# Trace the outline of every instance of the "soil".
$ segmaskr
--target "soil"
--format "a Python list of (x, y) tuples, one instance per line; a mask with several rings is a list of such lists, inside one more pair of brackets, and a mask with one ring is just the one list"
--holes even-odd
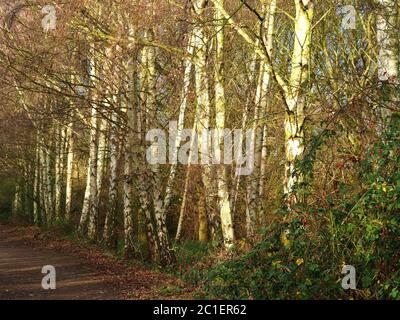
[[(186, 299), (191, 298), (190, 290), (184, 289), (184, 285), (177, 279), (164, 273), (151, 270), (138, 263), (128, 264), (97, 248), (78, 244), (51, 234), (42, 232), (36, 227), (18, 227), (0, 224), (0, 300), (100, 300), (137, 299)], [(42, 279), (46, 275), (42, 273), (42, 268), (47, 265), (55, 266), (56, 272), (56, 290), (43, 290), (42, 285)]]

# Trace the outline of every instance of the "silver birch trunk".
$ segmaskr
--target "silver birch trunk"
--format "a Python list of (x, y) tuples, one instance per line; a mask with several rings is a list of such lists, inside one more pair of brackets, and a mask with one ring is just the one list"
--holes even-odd
[[(256, 110), (255, 108), (254, 124), (251, 143), (255, 145), (254, 166), (254, 171), (252, 175), (248, 177), (247, 202), (246, 219), (247, 235), (250, 239), (254, 236), (256, 224), (261, 215), (260, 210), (262, 206), (262, 198), (264, 182), (265, 166), (266, 149), (265, 145), (266, 135), (265, 119), (267, 103), (267, 92), (270, 82), (271, 77), (269, 68), (265, 62), (261, 62), (255, 100)], [(263, 27), (267, 31), (263, 41), (267, 51), (270, 57), (272, 53), (274, 26), (274, 19), (276, 8), (276, 0), (272, 0), (263, 2), (263, 9), (266, 13), (265, 23)]]
[(73, 124), (72, 122), (68, 124), (66, 136), (67, 144), (67, 152), (66, 175), (66, 182), (65, 205), (65, 213), (67, 221), (71, 221), (72, 215), (71, 209), (72, 199), (73, 172), (74, 156), (74, 141)]
[(105, 132), (106, 128), (106, 123), (104, 119), (99, 119), (97, 155), (96, 172), (96, 190), (93, 196), (93, 209), (89, 218), (88, 230), (88, 234), (89, 238), (95, 240), (98, 234), (98, 216), (102, 183), (103, 179), (105, 160), (105, 156), (107, 145), (107, 137)]
[(394, 110), (396, 110), (396, 105), (399, 101), (399, 95), (398, 91), (399, 79), (398, 75), (399, 69), (399, 38), (398, 34), (399, 18), (399, 3), (395, 0), (377, 0), (377, 2), (380, 6), (377, 18), (377, 37), (379, 53), (378, 54), (378, 69), (379, 79), (382, 85), (387, 84), (393, 88), (388, 88), (391, 92), (389, 95), (389, 103), (381, 111), (383, 121), (390, 117)]
[[(210, 157), (210, 138), (209, 134), (210, 124), (210, 111), (209, 84), (207, 74), (207, 46), (208, 40), (202, 25), (198, 22), (193, 29), (193, 44), (195, 51), (194, 59), (195, 69), (196, 108), (196, 113), (195, 117), (199, 152), (199, 160), (202, 167), (202, 180), (205, 196), (205, 208), (204, 213), (208, 218), (211, 223), (210, 227), (214, 229), (215, 219), (213, 212), (213, 208), (211, 200), (212, 191)], [(193, 6), (195, 15), (201, 20), (207, 1), (201, 0), (196, 0)], [(201, 225), (208, 220), (199, 216), (200, 230), (206, 233), (198, 235), (203, 242), (207, 237), (207, 226)], [(212, 237), (216, 235), (216, 230), (211, 230)]]
[(294, 46), (292, 58), (292, 69), (289, 84), (289, 89), (286, 96), (286, 103), (287, 107), (285, 119), (286, 158), (285, 181), (284, 189), (288, 199), (289, 206), (295, 203), (299, 200), (294, 188), (296, 184), (301, 182), (301, 174), (297, 171), (296, 162), (303, 156), (304, 150), (304, 132), (305, 110), (305, 102), (306, 86), (308, 78), (309, 62), (311, 51), (310, 46), (311, 42), (314, 1), (304, 0), (295, 0), (296, 9), (295, 26)]
[(87, 171), (86, 187), (85, 192), (83, 206), (79, 226), (78, 230), (82, 234), (86, 234), (89, 217), (91, 211), (93, 207), (93, 203), (95, 198), (95, 194), (97, 187), (97, 138), (97, 111), (96, 107), (92, 104), (91, 111), (91, 121), (90, 136), (89, 155)]
[(33, 184), (33, 210), (34, 224), (39, 226), (41, 221), (40, 214), (41, 207), (40, 202), (40, 164), (40, 135), (39, 130), (37, 130), (36, 137), (35, 159), (34, 173)]
[[(118, 191), (118, 125), (117, 127), (118, 116), (117, 112), (113, 110), (111, 117), (111, 128), (109, 145), (110, 147), (110, 160), (109, 164), (110, 170), (109, 184), (108, 197), (108, 204), (105, 221), (103, 236), (104, 241), (109, 247), (114, 246), (115, 234), (116, 213), (117, 209)], [(117, 106), (119, 102), (115, 95), (113, 100)]]
[[(229, 197), (228, 185), (226, 168), (222, 161), (221, 150), (224, 150), (224, 136), (225, 122), (226, 104), (224, 82), (224, 71), (223, 67), (224, 63), (224, 18), (220, 12), (217, 9), (215, 13), (216, 27), (216, 57), (215, 88), (216, 120), (217, 139), (213, 139), (217, 146), (213, 149), (217, 151), (217, 159), (220, 163), (218, 169), (218, 194), (221, 224), (225, 248), (228, 249), (233, 245), (234, 239), (234, 233), (233, 222)], [(225, 0), (219, 0), (222, 6)]]

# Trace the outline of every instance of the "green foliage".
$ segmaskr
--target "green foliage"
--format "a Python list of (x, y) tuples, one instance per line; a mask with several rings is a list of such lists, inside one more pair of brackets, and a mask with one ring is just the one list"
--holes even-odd
[(174, 249), (176, 253), (176, 257), (177, 261), (176, 265), (178, 269), (175, 268), (173, 271), (174, 274), (182, 278), (183, 281), (191, 285), (197, 285), (202, 282), (203, 278), (206, 276), (208, 267), (212, 266), (215, 261), (210, 259), (211, 256), (213, 256), (211, 246), (197, 241), (193, 241), (189, 240), (178, 244), (177, 243)]
[[(400, 164), (398, 160), (400, 156), (400, 117), (396, 116), (378, 142), (371, 148), (359, 168), (360, 188), (351, 184), (339, 186), (337, 195), (328, 199), (329, 206), (321, 207), (316, 204), (311, 206), (301, 202), (289, 212), (285, 209), (281, 210), (284, 215), (284, 222), (269, 227), (264, 240), (246, 254), (235, 258), (218, 265), (209, 271), (204, 286), (204, 295), (208, 298), (237, 299), (330, 299), (334, 298), (347, 299), (400, 299), (400, 246)], [(343, 264), (355, 266), (357, 273), (357, 290), (344, 291), (341, 286)], [(310, 158), (303, 163), (304, 168), (310, 169), (310, 164), (316, 159), (313, 151)], [(316, 142), (317, 149), (322, 143)]]
[(208, 245), (205, 244), (198, 241), (187, 241), (176, 247), (177, 259), (177, 263), (180, 265), (190, 265), (198, 261), (203, 258), (207, 255), (209, 249)]

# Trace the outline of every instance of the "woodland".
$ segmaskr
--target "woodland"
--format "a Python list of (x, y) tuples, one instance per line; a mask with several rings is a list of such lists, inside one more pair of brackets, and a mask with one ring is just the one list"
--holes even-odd
[[(98, 247), (125, 261), (136, 261), (178, 277), (188, 286), (195, 287), (194, 297), (212, 299), (400, 299), (400, 93), (399, 66), (400, 2), (395, 0), (2, 0), (0, 4), (0, 219), (15, 224), (34, 225), (43, 230), (56, 230), (76, 240)], [(353, 266), (356, 271), (356, 288), (345, 290), (342, 286), (344, 266)]]

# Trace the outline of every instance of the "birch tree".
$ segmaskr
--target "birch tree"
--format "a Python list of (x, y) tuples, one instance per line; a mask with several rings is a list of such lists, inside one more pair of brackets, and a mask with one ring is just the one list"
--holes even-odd
[[(89, 151), (89, 155), (87, 171), (87, 178), (83, 206), (79, 226), (79, 232), (83, 234), (87, 233), (87, 227), (90, 215), (93, 214), (96, 209), (94, 205), (94, 201), (96, 197), (97, 189), (97, 172), (98, 132), (98, 116), (97, 107), (94, 102), (91, 102), (90, 134)], [(90, 68), (90, 78), (93, 80), (95, 76), (95, 64), (94, 55), (92, 58)]]
[(386, 85), (389, 90), (389, 97), (388, 95), (389, 104), (386, 104), (382, 110), (382, 117), (384, 121), (392, 114), (399, 99), (398, 89), (399, 81), (398, 73), (399, 71), (399, 36), (398, 38), (399, 5), (397, 1), (393, 0), (376, 0), (378, 5), (377, 24), (378, 58), (378, 75), (382, 85)]
[[(215, 96), (216, 118), (216, 126), (217, 138), (215, 142), (218, 145), (213, 149), (217, 150), (217, 160), (220, 164), (218, 170), (218, 193), (222, 230), (225, 247), (229, 249), (232, 245), (234, 240), (234, 233), (228, 187), (227, 174), (225, 165), (222, 162), (221, 151), (224, 147), (224, 137), (226, 105), (224, 82), (224, 26), (225, 20), (220, 11), (216, 10), (215, 14), (216, 26), (216, 34), (215, 85)], [(224, 0), (220, 0), (220, 5), (223, 5)]]

